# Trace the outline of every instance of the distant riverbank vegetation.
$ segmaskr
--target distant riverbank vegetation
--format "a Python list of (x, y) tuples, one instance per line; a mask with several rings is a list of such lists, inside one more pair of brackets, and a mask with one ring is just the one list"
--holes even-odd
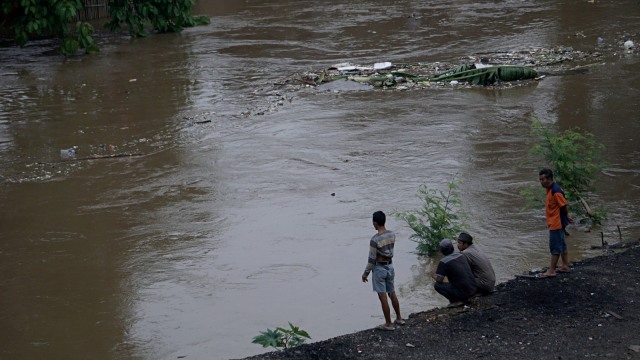
[[(74, 55), (82, 49), (87, 53), (94, 53), (100, 51), (93, 38), (94, 26), (83, 17), (87, 6), (95, 6), (94, 1), (86, 0), (6, 0), (2, 1), (0, 28), (17, 46), (25, 46), (30, 40), (46, 37), (60, 38), (59, 52), (66, 56)], [(195, 17), (191, 13), (196, 0), (138, 0), (133, 2), (128, 0), (103, 0), (102, 6), (108, 9), (108, 17), (97, 21), (107, 21), (104, 27), (113, 31), (126, 30), (133, 37), (143, 37), (153, 32), (162, 33), (182, 31), (186, 27), (209, 24), (209, 18), (205, 16)]]

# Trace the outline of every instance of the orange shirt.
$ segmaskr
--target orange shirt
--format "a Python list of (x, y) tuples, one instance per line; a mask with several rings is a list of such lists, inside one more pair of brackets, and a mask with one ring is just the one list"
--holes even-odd
[(545, 212), (547, 224), (549, 230), (558, 230), (562, 229), (562, 222), (560, 213), (560, 209), (568, 204), (568, 203), (561, 191), (559, 186), (554, 182), (551, 187), (547, 189), (545, 203)]

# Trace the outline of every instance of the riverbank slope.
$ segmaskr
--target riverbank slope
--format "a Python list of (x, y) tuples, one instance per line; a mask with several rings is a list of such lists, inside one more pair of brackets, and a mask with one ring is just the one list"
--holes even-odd
[(399, 327), (393, 332), (370, 329), (345, 335), (283, 351), (266, 353), (248, 358), (253, 360), (272, 359), (455, 359), (501, 358), (506, 359), (576, 359), (580, 358), (609, 359), (640, 359), (640, 248), (636, 247), (619, 253), (611, 253), (574, 263), (572, 272), (551, 278), (516, 278), (498, 286), (495, 294), (473, 299), (469, 306), (451, 309), (439, 308), (410, 315), (405, 326)]

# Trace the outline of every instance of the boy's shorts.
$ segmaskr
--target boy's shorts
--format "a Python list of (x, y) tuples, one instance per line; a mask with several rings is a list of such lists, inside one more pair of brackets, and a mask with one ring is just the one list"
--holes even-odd
[(394, 292), (394, 274), (395, 276), (393, 265), (389, 264), (390, 265), (375, 265), (375, 266), (372, 272), (373, 274), (372, 279), (373, 291), (380, 293), (387, 293)]
[(565, 239), (565, 233), (563, 228), (558, 230), (549, 230), (549, 243), (550, 253), (555, 256), (556, 255), (560, 255), (567, 251), (567, 247)]

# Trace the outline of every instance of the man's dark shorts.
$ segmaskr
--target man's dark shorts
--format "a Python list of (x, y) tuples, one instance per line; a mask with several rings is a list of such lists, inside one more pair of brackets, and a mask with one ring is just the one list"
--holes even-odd
[(565, 232), (563, 228), (558, 230), (549, 230), (549, 243), (550, 253), (553, 255), (560, 255), (567, 251), (567, 247), (565, 239)]

